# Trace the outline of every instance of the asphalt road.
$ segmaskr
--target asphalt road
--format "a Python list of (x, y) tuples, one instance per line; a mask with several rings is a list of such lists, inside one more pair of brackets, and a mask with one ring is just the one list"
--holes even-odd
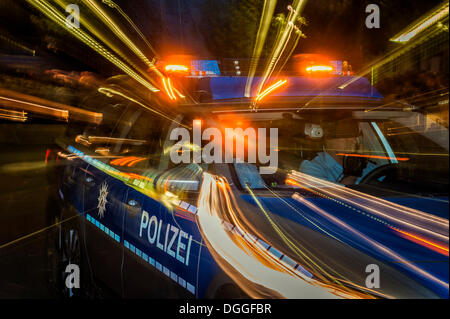
[(1, 150), (0, 165), (0, 298), (52, 298), (56, 296), (55, 289), (48, 284), (49, 259), (47, 255), (47, 238), (55, 229), (48, 226), (52, 223), (48, 219), (46, 211), (51, 204), (48, 200), (51, 194), (55, 194), (56, 188), (53, 181), (48, 178), (52, 168), (47, 166), (45, 162), (45, 156), (48, 148), (52, 148), (54, 139), (64, 132), (64, 125), (34, 125), (0, 124), (0, 146)]

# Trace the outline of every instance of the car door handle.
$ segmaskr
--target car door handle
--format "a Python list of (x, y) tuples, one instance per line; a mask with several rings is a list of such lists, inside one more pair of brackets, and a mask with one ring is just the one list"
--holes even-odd
[(134, 217), (136, 216), (140, 213), (141, 205), (140, 203), (133, 199), (131, 199), (127, 201), (127, 208), (126, 206), (128, 213), (132, 216), (130, 217)]
[(94, 178), (91, 176), (86, 176), (83, 181), (84, 184), (89, 188), (93, 187), (95, 184)]
[(139, 208), (141, 207), (140, 203), (139, 203), (135, 200), (134, 199), (130, 199), (130, 201), (129, 199), (127, 203), (128, 205), (129, 206), (135, 208)]

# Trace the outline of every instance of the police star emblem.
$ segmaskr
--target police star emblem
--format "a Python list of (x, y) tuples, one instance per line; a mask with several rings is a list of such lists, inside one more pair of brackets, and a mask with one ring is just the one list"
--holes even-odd
[(105, 181), (101, 186), (99, 190), (98, 203), (97, 207), (98, 209), (98, 214), (100, 218), (103, 218), (106, 208), (106, 204), (108, 203), (107, 199), (108, 191), (108, 186)]

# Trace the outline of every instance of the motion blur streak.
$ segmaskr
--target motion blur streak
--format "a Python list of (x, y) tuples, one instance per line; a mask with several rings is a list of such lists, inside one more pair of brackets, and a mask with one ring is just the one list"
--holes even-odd
[(366, 194), (347, 188), (343, 186), (322, 180), (299, 172), (293, 171), (287, 176), (296, 181), (303, 187), (310, 191), (319, 193), (326, 197), (350, 203), (350, 204), (363, 210), (368, 211), (379, 217), (384, 218), (404, 228), (412, 228), (416, 231), (426, 234), (437, 242), (444, 242), (448, 247), (448, 241), (449, 223), (446, 219), (414, 209), (397, 204)]
[(340, 226), (351, 233), (367, 243), (372, 247), (382, 253), (392, 258), (398, 262), (405, 263), (405, 266), (409, 268), (413, 271), (427, 278), (448, 289), (448, 283), (437, 278), (429, 273), (409, 262), (405, 259), (388, 248), (371, 239), (353, 228), (347, 224), (339, 220), (330, 214), (329, 214), (323, 210), (302, 197), (296, 193), (292, 197), (303, 204), (308, 207), (312, 210)]
[[(270, 218), (269, 214), (254, 194), (251, 189), (252, 188), (247, 187), (248, 191), (253, 198), (253, 199), (269, 221), (275, 231), (284, 242), (289, 247), (296, 252), (298, 256), (304, 260), (308, 260), (308, 265), (312, 269), (318, 270), (316, 274), (321, 280), (326, 282), (327, 278), (331, 278), (333, 284), (341, 285), (339, 281), (335, 280), (333, 275), (324, 270), (324, 269), (308, 256), (308, 251), (304, 252), (304, 248), (297, 243), (295, 243), (290, 239), (285, 234), (280, 225), (278, 225)], [(343, 288), (345, 291), (345, 287), (341, 286), (340, 288)]]
[(410, 159), (408, 158), (395, 157), (391, 157), (372, 155), (356, 154), (338, 153), (337, 156), (345, 156), (356, 157), (369, 158), (384, 159), (402, 161), (407, 161)]
[(438, 9), (438, 11), (424, 20), (417, 23), (413, 25), (405, 32), (399, 35), (394, 37), (391, 41), (396, 42), (407, 42), (412, 38), (425, 29), (429, 27), (441, 19), (449, 14), (449, 4), (445, 3), (442, 7)]
[(69, 116), (69, 112), (67, 110), (63, 110), (54, 108), (39, 104), (23, 101), (2, 96), (0, 96), (0, 105), (2, 106), (15, 107), (19, 107), (24, 110), (35, 113), (53, 117), (66, 121), (68, 121)]
[[(10, 109), (11, 108), (19, 111), (28, 111), (28, 112), (57, 118), (66, 121), (71, 119), (98, 124), (102, 122), (104, 114), (95, 112), (88, 111), (84, 109), (56, 102), (26, 94), (2, 88), (0, 88), (0, 106)], [(9, 115), (15, 114), (16, 117), (18, 113), (9, 113)], [(10, 112), (17, 112), (15, 111), (7, 111)]]
[(155, 56), (157, 58), (158, 58), (157, 54), (155, 50), (142, 33), (139, 29), (124, 11), (116, 4), (111, 0), (102, 0), (102, 2), (108, 4), (111, 8), (115, 8), (120, 14), (131, 26), (145, 43)]
[[(144, 70), (139, 68), (130, 58), (123, 50), (123, 47), (118, 46), (115, 41), (111, 41), (108, 37), (104, 35), (105, 28), (101, 28), (99, 29), (94, 26), (94, 24), (89, 22), (86, 18), (87, 14), (83, 14), (79, 16), (80, 24), (96, 38), (101, 40), (105, 45), (117, 54), (121, 58), (127, 62), (132, 68), (139, 71), (141, 75), (145, 78), (149, 79), (148, 74)], [(65, 10), (66, 6), (71, 2), (68, 0), (54, 0), (59, 6), (63, 10)]]
[(444, 255), (449, 256), (449, 251), (448, 247), (441, 246), (439, 245), (424, 239), (420, 237), (401, 230), (390, 227), (392, 229), (404, 235), (405, 238), (415, 241), (417, 241), (421, 244), (425, 245), (429, 248)]
[[(371, 198), (371, 196), (347, 189), (342, 186), (320, 180), (311, 176), (293, 171), (289, 177), (298, 182), (300, 186), (315, 193), (331, 199), (338, 198), (343, 201), (347, 201), (364, 210), (394, 221), (403, 228), (417, 228), (431, 237), (439, 238), (440, 242), (445, 241), (448, 247), (448, 223), (438, 217), (432, 216), (423, 212), (417, 211), (418, 216), (414, 216), (415, 210), (404, 207), (400, 205), (392, 204), (379, 198)], [(390, 249), (369, 238), (342, 221), (328, 213), (302, 197), (296, 193), (293, 198), (317, 213), (321, 215), (340, 227), (358, 237), (380, 253), (386, 256), (403, 263), (412, 271), (430, 280), (447, 289), (449, 284), (443, 281), (411, 263)], [(434, 227), (435, 231), (426, 229), (412, 224), (412, 223), (418, 220), (430, 227)], [(351, 196), (361, 199), (363, 204), (356, 203), (348, 198)], [(446, 236), (434, 231), (447, 232)], [(411, 222), (404, 222), (405, 218)]]
[[(443, 32), (442, 28), (431, 28), (429, 27), (437, 22), (441, 18), (448, 16), (449, 10), (447, 1), (444, 5), (445, 9), (439, 14), (427, 21), (427, 28), (418, 28), (418, 25), (412, 24), (406, 28), (408, 29), (412, 29), (410, 35), (406, 34), (402, 35), (404, 39), (412, 40), (411, 41), (403, 42), (403, 45), (387, 53), (382, 57), (369, 64), (367, 67), (363, 68), (361, 72), (351, 80), (345, 83), (338, 88), (343, 89), (347, 86), (356, 81), (360, 78), (370, 73), (373, 68), (382, 67), (386, 62), (392, 61), (411, 49), (426, 38), (430, 38), (436, 34)], [(401, 37), (396, 39), (399, 41)], [(423, 35), (419, 34), (423, 32)]]
[(167, 94), (171, 100), (176, 100), (176, 96), (174, 95), (172, 90), (171, 89), (170, 80), (168, 77), (167, 79), (163, 77), (162, 79), (163, 85)]
[(0, 108), (0, 118), (9, 120), (16, 121), (25, 122), (27, 119), (26, 112), (22, 111), (15, 111), (3, 109)]
[(86, 0), (84, 1), (87, 5), (95, 14), (98, 17), (102, 20), (105, 25), (107, 25), (110, 30), (126, 45), (150, 68), (154, 68), (154, 65), (142, 52), (129, 38), (119, 27), (94, 1), (90, 0)]
[(137, 100), (117, 90), (110, 88), (102, 87), (98, 89), (98, 91), (107, 95), (117, 95), (122, 97), (137, 104), (146, 109), (173, 122), (183, 127), (190, 129), (188, 126), (184, 125), (165, 114), (145, 104), (144, 104)]
[(90, 36), (84, 32), (80, 29), (76, 28), (71, 28), (67, 27), (66, 22), (66, 17), (59, 12), (54, 7), (50, 5), (46, 2), (37, 0), (25, 0), (28, 2), (39, 10), (60, 26), (64, 28), (78, 39), (86, 44), (94, 50), (116, 66), (152, 92), (159, 92), (159, 89), (156, 88), (147, 81), (140, 76), (128, 66), (101, 45)]
[(264, 85), (267, 80), (272, 74), (275, 67), (282, 55), (284, 51), (291, 36), (296, 21), (301, 11), (306, 3), (306, 0), (295, 0), (290, 11), (287, 24), (282, 34), (278, 40), (275, 45), (274, 50), (269, 60), (269, 64), (267, 66), (257, 90), (257, 95), (259, 95)]
[(330, 72), (334, 69), (332, 67), (328, 66), (309, 66), (311, 67), (307, 67), (306, 70), (308, 72), (313, 72), (326, 71)]
[(256, 101), (260, 101), (266, 96), (278, 88), (282, 86), (287, 83), (287, 80), (280, 80), (274, 84), (273, 85), (269, 87), (259, 95), (257, 96)]
[(294, 271), (289, 271), (280, 264), (276, 265), (274, 260), (262, 255), (262, 249), (245, 238), (239, 243), (236, 236), (226, 232), (222, 225), (221, 217), (225, 214), (233, 214), (232, 208), (226, 205), (228, 193), (224, 184), (218, 183), (213, 175), (204, 172), (202, 185), (199, 198), (197, 219), (202, 235), (214, 257), (228, 275), (250, 296), (254, 298), (273, 297), (300, 298), (336, 298), (336, 296), (325, 290), (309, 284), (304, 279), (294, 276)]
[(186, 66), (182, 65), (166, 65), (165, 68), (166, 71), (173, 72), (188, 72), (189, 70), (190, 69)]
[[(223, 269), (248, 295), (255, 298), (270, 297), (305, 298), (336, 298), (336, 296), (348, 298), (374, 298), (360, 290), (371, 291), (363, 287), (358, 287), (359, 291), (344, 286), (331, 275), (326, 275), (333, 281), (329, 281), (319, 274), (323, 280), (319, 281), (296, 271), (290, 266), (282, 262), (281, 258), (270, 253), (264, 245), (246, 230), (245, 217), (236, 205), (229, 184), (222, 178), (204, 173), (198, 208), (198, 222), (203, 237), (208, 247), (216, 260)], [(236, 226), (232, 230), (226, 231), (225, 223), (221, 220), (229, 220)], [(278, 228), (278, 235), (285, 237), (280, 228)], [(317, 264), (316, 266), (319, 270), (323, 272)]]
[(252, 83), (256, 70), (262, 50), (264, 45), (267, 34), (271, 24), (273, 14), (277, 1), (278, 0), (265, 0), (263, 10), (254, 48), (253, 53), (250, 64), (250, 67), (247, 79), (245, 90), (245, 97), (250, 97), (251, 91), (250, 93)]
[(177, 99), (174, 93), (172, 85), (170, 78), (167, 78), (167, 82), (170, 93), (174, 100), (176, 100)]

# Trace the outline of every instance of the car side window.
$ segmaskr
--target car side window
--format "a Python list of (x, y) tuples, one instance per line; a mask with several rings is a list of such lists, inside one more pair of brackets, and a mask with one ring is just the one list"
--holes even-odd
[(160, 161), (163, 150), (163, 145), (167, 130), (170, 125), (169, 121), (157, 115), (142, 108), (129, 108), (125, 113), (122, 119), (115, 129), (113, 134), (117, 139), (111, 149), (111, 153), (118, 157), (118, 160), (112, 160), (111, 163), (124, 168), (132, 168), (138, 170), (153, 169), (157, 169)]

